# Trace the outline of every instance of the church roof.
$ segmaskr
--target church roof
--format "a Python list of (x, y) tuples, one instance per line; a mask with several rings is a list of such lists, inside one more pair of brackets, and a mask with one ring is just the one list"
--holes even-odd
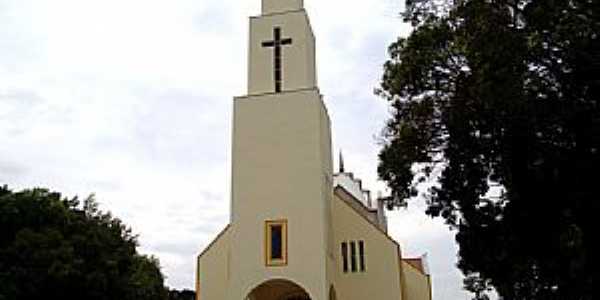
[[(363, 189), (361, 179), (356, 179), (352, 173), (344, 172), (340, 173), (334, 174), (334, 192), (352, 207), (360, 214), (384, 232), (387, 232), (387, 220), (384, 209), (383, 203), (376, 199), (372, 201), (370, 191)], [(340, 168), (340, 172), (344, 169)]]
[(369, 190), (363, 189), (362, 182), (360, 179), (354, 177), (354, 174), (350, 172), (342, 172), (334, 174), (333, 178), (334, 182), (334, 187), (339, 186), (343, 187), (343, 188), (368, 209), (377, 209), (377, 206), (373, 202), (371, 198), (371, 193)]
[(403, 258), (402, 260), (409, 264), (411, 266), (418, 270), (422, 273), (429, 276), (429, 272), (427, 264), (427, 256), (426, 254), (422, 256), (417, 258)]
[(334, 194), (342, 201), (356, 212), (360, 216), (364, 218), (367, 222), (373, 226), (379, 231), (388, 239), (397, 245), (398, 249), (400, 249), (400, 245), (387, 233), (387, 228), (380, 223), (377, 217), (377, 210), (368, 210), (358, 201), (349, 193), (342, 187), (336, 186), (334, 189)]

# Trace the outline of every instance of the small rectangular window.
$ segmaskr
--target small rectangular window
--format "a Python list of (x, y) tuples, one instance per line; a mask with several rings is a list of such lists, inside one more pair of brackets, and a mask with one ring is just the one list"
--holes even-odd
[(287, 220), (281, 220), (279, 221), (266, 221), (265, 235), (265, 258), (267, 266), (280, 266), (287, 265)]
[(360, 270), (361, 272), (365, 272), (365, 258), (364, 241), (359, 241), (359, 254)]
[(273, 225), (271, 228), (271, 254), (270, 259), (273, 260), (281, 259), (283, 258), (282, 251), (282, 226), (280, 225)]
[(343, 272), (346, 273), (348, 272), (348, 249), (347, 244), (346, 242), (342, 242), (341, 247), (341, 251), (343, 267)]
[(351, 243), (350, 241), (351, 259), (351, 268), (352, 272), (356, 272), (357, 271), (357, 267), (356, 248), (356, 244), (353, 240)]

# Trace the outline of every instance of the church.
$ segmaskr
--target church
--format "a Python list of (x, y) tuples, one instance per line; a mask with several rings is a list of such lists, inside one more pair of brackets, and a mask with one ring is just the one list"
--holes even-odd
[(325, 300), (329, 299), (352, 300), (431, 300), (431, 278), (424, 258), (404, 258), (398, 243), (387, 234), (387, 224), (383, 200), (372, 196), (352, 173), (345, 171), (341, 160), (338, 172), (333, 171), (330, 120), (317, 84), (315, 48), (315, 39), (302, 0), (262, 0), (262, 15), (250, 18), (250, 27), (247, 95), (235, 98), (233, 120), (231, 211), (230, 223), (197, 258), (196, 290), (197, 300)]

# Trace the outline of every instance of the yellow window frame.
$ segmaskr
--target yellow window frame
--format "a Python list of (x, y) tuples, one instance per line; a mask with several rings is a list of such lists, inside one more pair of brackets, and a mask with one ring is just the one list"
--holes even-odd
[[(288, 263), (288, 247), (287, 220), (283, 219), (279, 220), (271, 220), (265, 221), (265, 244), (265, 266), (271, 267), (286, 266)], [(271, 244), (272, 238), (271, 234), (272, 232), (271, 228), (277, 226), (281, 226), (281, 232), (282, 236), (281, 238), (282, 246), (281, 244), (282, 259), (272, 259), (272, 252), (271, 254), (272, 245)]]

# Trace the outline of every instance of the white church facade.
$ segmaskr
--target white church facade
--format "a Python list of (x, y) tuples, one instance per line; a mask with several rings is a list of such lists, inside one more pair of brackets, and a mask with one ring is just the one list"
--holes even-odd
[(302, 0), (262, 0), (262, 15), (250, 18), (250, 30), (248, 94), (234, 99), (231, 214), (230, 223), (197, 258), (196, 300), (324, 300), (328, 299), (431, 300), (431, 281), (424, 259), (403, 259), (400, 247), (388, 234), (383, 202), (372, 198), (353, 175), (340, 168), (340, 172), (333, 173), (330, 120), (317, 85), (314, 36)]

